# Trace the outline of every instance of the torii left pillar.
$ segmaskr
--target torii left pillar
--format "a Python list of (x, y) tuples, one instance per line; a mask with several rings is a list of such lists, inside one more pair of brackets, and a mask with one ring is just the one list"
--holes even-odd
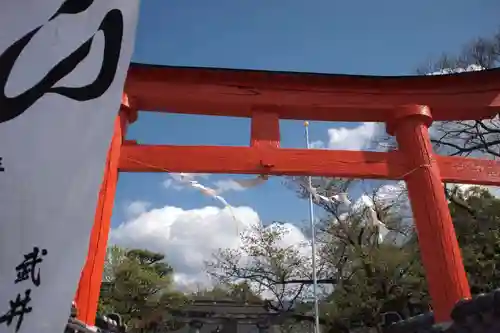
[(94, 224), (91, 232), (87, 259), (82, 271), (75, 299), (78, 312), (77, 318), (89, 325), (94, 325), (95, 321), (100, 293), (103, 272), (112, 213), (118, 178), (118, 167), (121, 149), (126, 133), (128, 125), (136, 120), (137, 116), (137, 111), (130, 108), (127, 96), (123, 94), (120, 110), (115, 122), (113, 134), (107, 158), (102, 182), (97, 203)]

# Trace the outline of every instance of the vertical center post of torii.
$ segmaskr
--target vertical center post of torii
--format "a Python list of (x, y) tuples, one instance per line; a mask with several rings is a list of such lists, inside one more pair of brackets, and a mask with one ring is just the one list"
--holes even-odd
[(427, 280), (436, 322), (444, 322), (450, 320), (450, 313), (457, 301), (470, 297), (470, 291), (461, 255), (443, 187), (438, 165), (434, 157), (428, 129), (432, 122), (432, 116), (429, 108), (421, 105), (410, 105), (401, 107), (394, 111), (394, 116), (391, 121), (387, 123), (387, 132), (391, 135), (395, 135), (401, 155), (408, 163), (408, 172), (402, 176), (406, 182), (410, 199), (421, 251), (422, 261), (427, 274)]

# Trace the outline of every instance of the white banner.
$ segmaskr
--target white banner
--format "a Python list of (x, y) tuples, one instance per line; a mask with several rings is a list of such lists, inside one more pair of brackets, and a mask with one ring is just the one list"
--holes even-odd
[(132, 54), (140, 0), (2, 0), (0, 7), (0, 271), (0, 332), (47, 333), (62, 333), (69, 316), (71, 305), (85, 259), (100, 185), (115, 118), (118, 112), (126, 73)]

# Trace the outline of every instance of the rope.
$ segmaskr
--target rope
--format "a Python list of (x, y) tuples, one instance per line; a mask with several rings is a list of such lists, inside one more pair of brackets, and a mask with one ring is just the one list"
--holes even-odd
[[(171, 171), (165, 168), (146, 163), (129, 157), (125, 158), (129, 161), (139, 164), (146, 167), (158, 170), (169, 173), (171, 173)], [(234, 213), (233, 207), (227, 203), (226, 207), (229, 211), (233, 219), (236, 223), (236, 232), (239, 237), (239, 229), (238, 224), (239, 222)]]
[(436, 161), (433, 159), (428, 163), (422, 164), (412, 169), (398, 177), (398, 180), (403, 180), (407, 177), (411, 175), (415, 172), (423, 168), (428, 168), (432, 167), (432, 162)]

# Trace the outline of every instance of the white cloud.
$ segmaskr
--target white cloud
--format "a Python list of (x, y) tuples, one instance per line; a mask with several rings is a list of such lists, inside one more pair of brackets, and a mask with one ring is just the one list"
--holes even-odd
[(125, 209), (125, 213), (128, 219), (129, 218), (134, 218), (142, 214), (147, 211), (147, 210), (150, 206), (150, 202), (140, 201), (134, 201), (126, 206)]
[[(205, 271), (205, 262), (211, 259), (214, 252), (221, 248), (228, 248), (237, 249), (242, 245), (239, 235), (243, 230), (260, 225), (260, 219), (258, 213), (249, 207), (233, 207), (231, 210), (227, 208), (208, 207), (186, 210), (178, 207), (166, 206), (161, 208), (149, 209), (150, 205), (142, 201), (132, 203), (127, 207), (128, 219), (119, 226), (111, 231), (110, 243), (130, 248), (145, 248), (165, 254), (168, 262), (174, 267), (175, 271), (174, 281), (179, 289), (186, 291), (193, 291), (209, 287), (213, 284)], [(278, 245), (284, 248), (296, 246), (304, 260), (303, 265), (310, 269), (311, 250), (308, 238), (298, 227), (290, 224), (285, 224), (281, 227), (287, 231)], [(401, 194), (405, 189), (403, 181), (381, 186), (374, 197), (376, 202), (383, 207), (399, 200), (407, 203), (407, 197)], [(354, 211), (364, 209), (367, 204), (360, 198), (351, 205)], [(396, 241), (398, 235), (393, 235), (389, 241)], [(263, 296), (270, 297), (268, 292), (264, 291)], [(274, 224), (267, 228), (275, 228)], [(306, 289), (305, 294), (310, 291)]]
[[(210, 279), (205, 272), (205, 261), (211, 259), (214, 252), (221, 248), (237, 248), (241, 246), (239, 233), (249, 228), (260, 224), (260, 219), (257, 213), (251, 207), (233, 207), (231, 211), (227, 208), (207, 207), (196, 209), (186, 210), (176, 207), (167, 206), (162, 208), (148, 210), (127, 220), (111, 231), (110, 243), (130, 248), (144, 248), (165, 254), (168, 262), (172, 265), (176, 272), (174, 280), (178, 287), (185, 290), (194, 290), (211, 285)], [(286, 228), (290, 230), (283, 240), (283, 246), (302, 243), (306, 238), (296, 226), (286, 224)], [(145, 205), (134, 202), (130, 205), (136, 208)], [(136, 212), (140, 211), (132, 209)]]
[(339, 150), (367, 150), (372, 148), (372, 143), (374, 139), (384, 133), (385, 133), (385, 128), (383, 124), (371, 122), (365, 122), (354, 128), (338, 127), (340, 128), (332, 128), (328, 130), (329, 141), (328, 144), (328, 148)]

